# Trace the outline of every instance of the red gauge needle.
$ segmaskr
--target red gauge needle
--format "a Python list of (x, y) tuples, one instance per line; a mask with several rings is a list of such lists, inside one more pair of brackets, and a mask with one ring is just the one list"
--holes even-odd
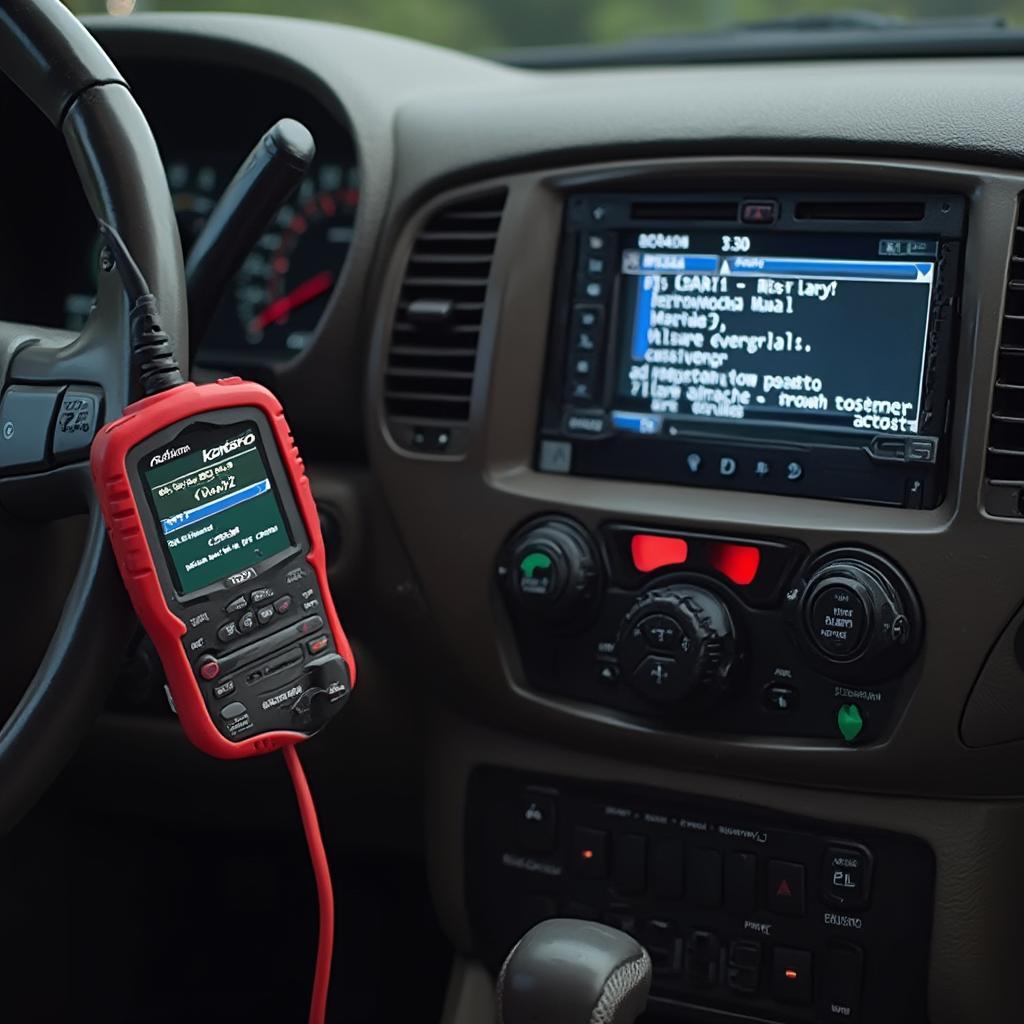
[(262, 330), (284, 318), (291, 312), (315, 299), (329, 290), (333, 282), (333, 275), (328, 271), (322, 271), (296, 286), (292, 291), (268, 304), (263, 310), (252, 319), (249, 329)]

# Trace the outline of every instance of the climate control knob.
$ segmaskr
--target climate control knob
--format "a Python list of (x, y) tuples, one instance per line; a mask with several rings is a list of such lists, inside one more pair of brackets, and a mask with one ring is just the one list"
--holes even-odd
[(698, 586), (674, 585), (647, 591), (631, 608), (621, 625), (616, 645), (624, 676), (639, 693), (654, 701), (669, 703), (686, 701), (711, 702), (725, 694), (737, 659), (737, 640), (735, 627), (729, 608), (716, 595)]
[(894, 565), (871, 552), (846, 549), (835, 551), (817, 563), (801, 586), (789, 593), (790, 619), (796, 627), (805, 652), (831, 676), (851, 676), (866, 684), (896, 674), (913, 659), (920, 642), (920, 611), (909, 583)]
[(552, 518), (535, 522), (513, 538), (498, 565), (498, 574), (515, 606), (533, 615), (555, 622), (582, 617), (593, 604), (599, 590), (600, 578), (599, 559), (589, 535), (572, 521)]

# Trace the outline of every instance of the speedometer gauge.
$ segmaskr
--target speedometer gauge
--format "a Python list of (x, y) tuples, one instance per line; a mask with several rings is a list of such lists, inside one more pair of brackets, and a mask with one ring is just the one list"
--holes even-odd
[(236, 307), (247, 344), (291, 352), (301, 351), (307, 345), (339, 273), (352, 238), (352, 227), (358, 196), (355, 186), (341, 184), (339, 166), (327, 165), (303, 183), (294, 202), (280, 210), (273, 230), (267, 232), (246, 260), (237, 279), (235, 289)]
[[(261, 358), (285, 357), (303, 350), (308, 344), (343, 265), (350, 244), (358, 194), (357, 170), (334, 161), (318, 164), (302, 182), (291, 201), (280, 210), (274, 222), (247, 257), (215, 314), (201, 349), (202, 361), (214, 365), (230, 365), (240, 354), (251, 350)], [(192, 163), (179, 159), (168, 166), (168, 177), (185, 254), (199, 235), (233, 171), (233, 161)]]

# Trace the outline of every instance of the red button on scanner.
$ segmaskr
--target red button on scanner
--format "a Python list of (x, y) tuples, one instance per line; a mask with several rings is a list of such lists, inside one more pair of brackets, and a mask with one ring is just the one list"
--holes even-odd
[(220, 663), (214, 656), (205, 656), (199, 663), (199, 671), (203, 679), (209, 681), (214, 679), (220, 674)]

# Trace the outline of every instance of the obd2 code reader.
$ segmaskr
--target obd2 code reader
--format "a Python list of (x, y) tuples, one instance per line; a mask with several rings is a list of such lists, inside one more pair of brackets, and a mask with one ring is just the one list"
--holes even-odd
[(160, 656), (174, 708), (190, 741), (216, 758), (236, 759), (282, 749), (295, 788), (318, 887), (320, 931), (310, 1022), (323, 1021), (333, 944), (333, 899), (329, 871), (311, 794), (294, 746), (320, 730), (347, 702), (355, 681), (354, 659), (331, 599), (319, 520), (303, 464), (277, 399), (263, 386), (235, 377), (201, 385), (184, 382), (169, 338), (160, 325), (157, 302), (114, 228), (101, 223), (102, 234), (129, 295), (132, 354), (145, 395), (99, 431), (91, 449), (91, 471), (115, 556), (135, 610)]
[(309, 484), (277, 400), (262, 386), (233, 378), (199, 386), (190, 383), (132, 404), (122, 418), (99, 432), (91, 457), (114, 547), (138, 615), (160, 653), (177, 713), (190, 739), (205, 752), (230, 759), (265, 752), (314, 734), (346, 701), (352, 684), (352, 657), (328, 591), (323, 545)]

